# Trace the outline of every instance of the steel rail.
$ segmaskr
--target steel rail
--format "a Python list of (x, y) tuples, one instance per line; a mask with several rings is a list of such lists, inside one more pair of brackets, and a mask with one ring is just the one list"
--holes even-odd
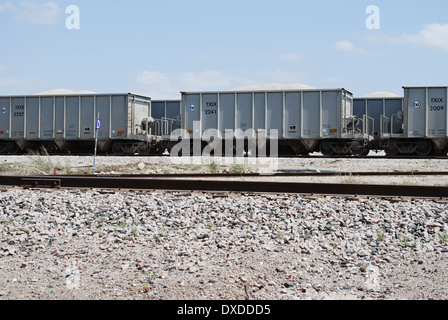
[[(200, 173), (183, 173), (161, 174), (101, 174), (101, 173), (94, 176), (95, 177), (105, 177), (109, 178), (113, 177), (118, 178), (168, 178), (172, 179), (179, 178), (192, 178), (196, 179), (207, 178), (247, 178), (292, 177), (333, 177), (331, 176), (340, 177), (373, 176), (409, 176), (448, 176), (448, 171), (349, 171), (339, 170), (313, 169), (302, 169), (295, 171), (294, 169), (289, 171), (284, 172), (280, 170), (276, 172), (268, 173)], [(93, 177), (88, 175), (70, 175), (70, 177)], [(42, 178), (58, 177), (58, 175), (49, 175), (47, 176), (39, 176)], [(8, 179), (8, 176), (0, 176), (0, 185), (2, 179)]]
[(48, 188), (106, 189), (137, 190), (151, 190), (216, 192), (255, 193), (296, 194), (348, 195), (353, 196), (371, 196), (433, 198), (448, 198), (448, 187), (436, 186), (377, 185), (357, 184), (300, 183), (296, 182), (288, 182), (221, 180), (166, 178), (130, 177), (102, 176), (3, 176), (0, 179), (0, 185), (18, 187), (31, 189)]
[[(391, 156), (381, 155), (373, 156), (364, 156), (342, 155), (325, 156), (321, 155), (297, 155), (293, 156), (289, 155), (279, 155), (278, 158), (281, 159), (345, 159), (368, 160), (388, 160), (392, 159), (407, 160), (447, 160), (448, 156), (419, 156), (415, 155)], [(98, 157), (113, 157), (122, 158), (126, 157), (143, 158), (149, 158), (164, 157), (169, 158), (169, 155), (147, 155), (131, 154), (127, 155), (111, 154), (106, 154), (98, 154)], [(77, 157), (93, 157), (93, 155), (89, 153), (53, 153), (49, 155), (52, 156)], [(16, 154), (0, 154), (0, 156), (30, 156), (29, 154), (23, 153)]]
[(156, 174), (138, 175), (126, 174), (112, 175), (116, 177), (134, 177), (157, 178), (236, 178), (244, 178), (267, 177), (304, 177), (335, 176), (339, 177), (354, 176), (448, 176), (448, 171), (427, 171), (423, 172), (417, 171), (382, 172), (366, 171), (330, 171), (315, 169), (317, 170), (306, 170), (297, 172), (293, 171), (270, 173), (223, 173), (211, 174), (207, 173), (203, 174), (185, 174), (181, 173), (177, 174)]

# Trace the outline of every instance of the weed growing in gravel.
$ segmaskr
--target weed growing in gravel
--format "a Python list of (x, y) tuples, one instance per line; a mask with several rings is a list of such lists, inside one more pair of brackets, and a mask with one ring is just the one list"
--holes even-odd
[(93, 173), (93, 168), (89, 167), (84, 167), (86, 168), (80, 168), (78, 169), (76, 174), (81, 175), (92, 175)]
[(158, 231), (158, 232), (156, 236), (157, 239), (160, 240), (167, 236), (167, 229), (168, 228), (164, 227), (162, 228)]
[(121, 221), (118, 225), (118, 227), (122, 228), (120, 229), (125, 229), (126, 227), (126, 222), (125, 221)]
[(209, 169), (211, 174), (217, 174), (219, 172), (219, 168), (215, 161), (212, 160), (210, 164), (209, 165)]
[(217, 228), (215, 224), (211, 223), (210, 223), (206, 225), (206, 228), (210, 230), (215, 230)]
[(1, 224), (5, 226), (9, 226), (14, 225), (14, 223), (13, 219), (8, 219), (10, 220), (1, 220), (0, 223)]
[(240, 164), (235, 164), (234, 166), (233, 164), (231, 171), (233, 172), (231, 173), (237, 174), (241, 174), (248, 173), (248, 170), (244, 165)]
[(383, 229), (377, 229), (376, 232), (377, 237), (378, 241), (379, 241), (383, 242), (385, 239), (385, 230)]
[(440, 244), (444, 244), (448, 243), (448, 232), (447, 230), (443, 230), (443, 232), (439, 234), (438, 235)]
[(46, 175), (50, 174), (55, 169), (59, 169), (62, 167), (60, 163), (53, 161), (46, 148), (42, 146), (39, 151), (29, 150), (29, 154), (31, 163), (31, 165), (27, 168), (30, 175), (31, 171)]
[(71, 166), (69, 162), (69, 161), (66, 160), (65, 164), (63, 169), (66, 175), (72, 175), (73, 173)]
[(416, 238), (412, 243), (408, 242), (412, 240), (405, 235), (401, 234), (400, 234), (398, 239), (402, 245), (403, 247), (408, 248), (406, 247), (411, 247), (415, 248), (416, 246)]
[(0, 165), (0, 174), (7, 174), (16, 173), (14, 172), (18, 169), (16, 168), (21, 168), (21, 164), (19, 163), (4, 163)]
[(105, 220), (104, 218), (100, 218), (97, 222), (96, 228), (99, 229), (101, 229), (104, 225)]

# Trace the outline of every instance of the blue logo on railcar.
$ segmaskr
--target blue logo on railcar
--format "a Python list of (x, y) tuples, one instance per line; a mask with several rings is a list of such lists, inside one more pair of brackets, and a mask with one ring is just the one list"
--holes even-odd
[(195, 112), (197, 110), (197, 106), (195, 104), (191, 104), (189, 107), (190, 112)]
[(2, 114), (6, 114), (8, 111), (7, 107), (3, 107), (2, 106), (1, 111)]
[(420, 108), (422, 105), (420, 101), (418, 100), (414, 100), (416, 101), (413, 101), (412, 105), (414, 109), (420, 109)]

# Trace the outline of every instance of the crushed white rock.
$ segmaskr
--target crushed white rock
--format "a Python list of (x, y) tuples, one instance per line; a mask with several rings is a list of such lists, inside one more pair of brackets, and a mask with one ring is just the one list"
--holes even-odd
[(448, 275), (448, 204), (429, 201), (393, 202), (379, 199), (355, 200), (278, 195), (240, 195), (95, 191), (71, 190), (22, 190), (8, 189), (0, 193), (0, 299), (191, 299), (195, 300), (266, 299), (445, 299), (448, 294), (446, 283)]

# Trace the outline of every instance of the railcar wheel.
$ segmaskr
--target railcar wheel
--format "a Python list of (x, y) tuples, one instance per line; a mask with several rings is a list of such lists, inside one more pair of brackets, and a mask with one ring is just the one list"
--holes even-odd
[(149, 146), (145, 148), (139, 150), (139, 154), (142, 155), (149, 155), (152, 150), (153, 149)]
[(123, 152), (122, 143), (116, 142), (114, 144), (113, 142), (112, 148), (112, 152), (117, 155), (119, 155), (123, 154)]
[(6, 142), (0, 144), (0, 154), (15, 154), (19, 152), (20, 150), (17, 144), (13, 142)]
[(332, 147), (331, 142), (329, 142), (325, 141), (321, 143), (320, 148), (320, 152), (325, 156), (330, 156), (334, 155), (334, 152)]
[(367, 149), (365, 145), (358, 141), (353, 141), (351, 145), (351, 153), (355, 156), (361, 156), (365, 155)]
[(151, 144), (147, 143), (140, 143), (138, 147), (138, 151), (139, 155), (149, 155), (153, 149), (153, 146)]
[(432, 146), (430, 142), (428, 141), (420, 141), (416, 150), (416, 153), (420, 156), (427, 156), (431, 154), (432, 152)]
[(385, 146), (384, 150), (387, 156), (397, 156), (399, 153), (399, 151), (395, 143), (390, 143), (386, 148)]

